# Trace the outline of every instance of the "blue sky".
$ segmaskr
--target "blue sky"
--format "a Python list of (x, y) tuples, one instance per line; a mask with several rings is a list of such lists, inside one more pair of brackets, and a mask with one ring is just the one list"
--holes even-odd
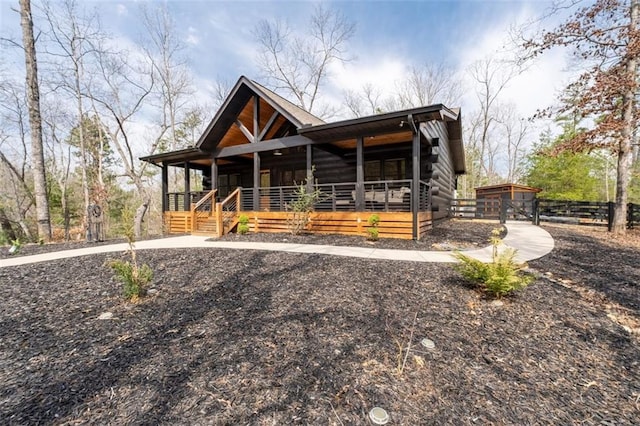
[[(356, 24), (356, 33), (349, 45), (349, 51), (355, 58), (347, 66), (335, 69), (324, 93), (332, 102), (340, 102), (340, 91), (367, 82), (391, 90), (391, 82), (401, 77), (405, 68), (430, 62), (447, 64), (462, 76), (473, 61), (488, 56), (499, 56), (506, 39), (508, 28), (533, 17), (550, 5), (549, 1), (467, 0), (429, 0), (425, 1), (342, 1), (325, 3), (340, 11)], [(187, 47), (184, 53), (196, 83), (203, 88), (202, 93), (207, 96), (206, 86), (219, 78), (234, 82), (241, 74), (260, 81), (255, 59), (257, 52), (252, 30), (259, 19), (284, 19), (300, 31), (317, 2), (305, 1), (172, 1), (165, 2)], [(563, 81), (560, 75), (565, 65), (560, 55), (549, 55), (512, 83), (505, 96), (517, 104), (523, 115), (529, 115), (550, 102)], [(98, 10), (104, 29), (111, 35), (129, 43), (137, 43), (143, 30), (138, 18), (140, 1), (80, 1), (83, 6)], [(0, 0), (0, 34), (19, 36), (19, 16), (9, 9), (18, 7), (18, 0)], [(468, 110), (474, 108), (474, 100), (470, 88), (461, 103)], [(23, 62), (20, 58), (3, 66), (20, 68)], [(146, 2), (148, 7), (157, 7), (161, 2)]]

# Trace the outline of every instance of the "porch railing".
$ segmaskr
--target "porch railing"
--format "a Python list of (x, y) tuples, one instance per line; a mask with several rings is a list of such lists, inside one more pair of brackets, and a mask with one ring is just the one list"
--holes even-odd
[(429, 190), (430, 186), (427, 182), (420, 181), (419, 200), (419, 211), (425, 211), (430, 210), (431, 206), (431, 194)]
[[(185, 192), (170, 192), (165, 195), (166, 201), (167, 211), (184, 211), (184, 206)], [(195, 204), (208, 194), (209, 191), (192, 191), (187, 194), (189, 203), (187, 204), (190, 205)]]
[[(388, 181), (368, 181), (364, 183), (364, 197), (363, 204), (365, 211), (411, 211), (411, 196), (412, 180), (390, 180)], [(259, 204), (256, 209), (253, 200), (253, 188), (241, 188), (242, 199), (240, 208), (244, 211), (286, 211), (289, 204), (296, 199), (297, 186), (284, 186), (280, 187), (259, 188)], [(314, 209), (318, 211), (347, 212), (356, 210), (356, 182), (342, 183), (316, 184), (313, 188), (321, 191), (322, 195), (320, 201), (315, 204)], [(430, 203), (429, 187), (427, 183), (421, 181), (420, 188), (420, 201), (419, 205), (421, 210), (427, 210)]]

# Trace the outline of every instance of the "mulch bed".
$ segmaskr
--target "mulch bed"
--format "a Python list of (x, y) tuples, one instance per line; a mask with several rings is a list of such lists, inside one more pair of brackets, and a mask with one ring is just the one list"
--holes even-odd
[[(119, 286), (103, 263), (112, 255), (99, 255), (0, 269), (0, 424), (176, 424), (257, 425), (290, 424), (339, 425), (370, 424), (366, 415), (374, 405), (388, 410), (392, 424), (638, 424), (640, 419), (640, 344), (637, 332), (640, 249), (561, 227), (547, 227), (557, 241), (554, 252), (529, 264), (542, 275), (530, 287), (496, 304), (470, 287), (448, 265), (344, 258), (325, 255), (207, 249), (138, 251), (139, 260), (150, 264), (155, 272), (152, 294), (136, 304), (123, 303)], [(426, 349), (419, 344), (424, 337), (433, 340), (435, 349)], [(112, 319), (98, 319), (105, 312), (113, 313)]]

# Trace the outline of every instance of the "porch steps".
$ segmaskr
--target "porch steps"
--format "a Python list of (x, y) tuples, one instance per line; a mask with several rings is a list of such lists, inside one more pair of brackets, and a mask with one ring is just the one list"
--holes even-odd
[(196, 222), (194, 229), (192, 233), (194, 235), (217, 235), (217, 226), (216, 222), (215, 217), (197, 217)]

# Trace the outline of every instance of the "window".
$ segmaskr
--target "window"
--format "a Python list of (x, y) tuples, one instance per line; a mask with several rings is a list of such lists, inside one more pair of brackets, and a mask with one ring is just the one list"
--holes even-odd
[(220, 198), (224, 198), (230, 193), (235, 190), (239, 186), (241, 186), (241, 181), (240, 174), (222, 174), (218, 176), (218, 195)]
[(306, 176), (306, 169), (297, 169), (293, 170), (282, 170), (280, 185), (283, 186), (292, 186), (301, 184), (305, 182)]
[(387, 159), (383, 160), (379, 160), (365, 161), (364, 168), (365, 181), (392, 180), (401, 180), (405, 179), (406, 167), (405, 159)]
[(381, 165), (379, 159), (374, 161), (365, 161), (364, 168), (364, 175), (365, 181), (373, 181), (382, 180)]

